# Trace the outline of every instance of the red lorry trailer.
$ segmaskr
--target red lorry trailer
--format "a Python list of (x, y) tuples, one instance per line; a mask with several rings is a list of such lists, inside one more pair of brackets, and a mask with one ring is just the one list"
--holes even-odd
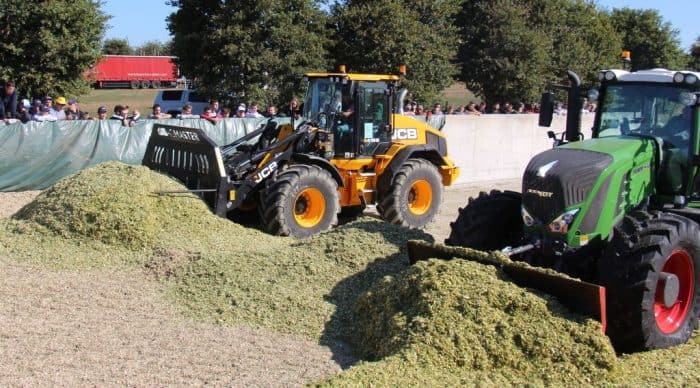
[(177, 80), (178, 76), (178, 70), (173, 56), (141, 56), (119, 55), (106, 55), (103, 59), (94, 66), (86, 75), (98, 88), (109, 87), (152, 88), (168, 87), (172, 86)]

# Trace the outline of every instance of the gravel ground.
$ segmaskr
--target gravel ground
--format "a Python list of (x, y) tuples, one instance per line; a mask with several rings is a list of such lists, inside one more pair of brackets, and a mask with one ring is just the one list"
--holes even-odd
[[(0, 326), (0, 380), (3, 385), (31, 386), (36, 385), (120, 385), (141, 386), (164, 385), (299, 386), (336, 373), (353, 361), (347, 349), (330, 349), (308, 340), (248, 327), (223, 327), (192, 321), (179, 316), (159, 292), (158, 285), (150, 281), (141, 273), (107, 271), (75, 272), (55, 271), (31, 267), (0, 257)], [(449, 223), (455, 219), (459, 208), (466, 205), (468, 197), (493, 188), (519, 190), (519, 179), (447, 188), (437, 221), (426, 229), (440, 242), (449, 235)], [(38, 192), (0, 193), (0, 218), (8, 217), (36, 196)]]

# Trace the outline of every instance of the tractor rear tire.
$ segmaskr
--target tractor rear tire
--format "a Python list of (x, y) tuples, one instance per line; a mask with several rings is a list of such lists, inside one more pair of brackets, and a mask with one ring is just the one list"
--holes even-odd
[(338, 224), (339, 203), (338, 184), (329, 172), (315, 165), (293, 165), (280, 173), (265, 191), (262, 212), (262, 220), (265, 230), (270, 234), (302, 238), (309, 237)]
[(698, 316), (700, 312), (700, 245), (697, 240), (700, 230), (697, 223), (685, 217), (667, 213), (650, 213), (638, 211), (625, 217), (620, 225), (615, 228), (613, 238), (607, 252), (598, 263), (598, 276), (601, 284), (606, 287), (607, 311), (607, 333), (618, 353), (665, 348), (686, 343), (698, 325)]
[(443, 188), (441, 175), (433, 164), (423, 159), (408, 159), (397, 172), (392, 184), (388, 190), (379, 201), (377, 209), (382, 218), (387, 222), (412, 228), (422, 228), (432, 221), (436, 216), (442, 201)]
[(451, 228), (451, 233), (445, 241), (447, 245), (467, 247), (479, 250), (499, 250), (507, 246), (513, 246), (517, 244), (523, 235), (523, 223), (521, 213), (522, 196), (518, 192), (493, 190), (488, 194), (482, 191), (477, 198), (469, 198), (468, 206), (459, 209), (459, 214), (456, 220), (450, 224)]

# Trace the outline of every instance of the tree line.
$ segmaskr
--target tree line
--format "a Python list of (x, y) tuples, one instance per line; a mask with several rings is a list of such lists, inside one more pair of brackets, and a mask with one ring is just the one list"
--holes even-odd
[(153, 41), (132, 49), (126, 40), (114, 39), (102, 41), (108, 20), (97, 0), (56, 0), (42, 3), (42, 13), (32, 3), (0, 0), (0, 31), (5, 32), (0, 48), (0, 79), (14, 79), (26, 94), (83, 94), (89, 86), (81, 75), (104, 54), (175, 55), (182, 75), (196, 80), (203, 91), (224, 101), (241, 99), (278, 104), (299, 92), (296, 75), (311, 71), (331, 70), (344, 63), (351, 72), (394, 73), (401, 63), (410, 69), (404, 81), (416, 100), (431, 103), (453, 82), (460, 81), (484, 100), (535, 101), (550, 82), (564, 82), (565, 69), (573, 69), (587, 82), (594, 82), (598, 69), (622, 67), (619, 56), (622, 49), (632, 51), (632, 70), (659, 67), (698, 70), (700, 66), (700, 37), (687, 54), (681, 47), (677, 30), (656, 11), (625, 8), (608, 10), (589, 0), (416, 0), (409, 2), (390, 0), (296, 0), (236, 1), (166, 0), (172, 12), (165, 21), (173, 39), (166, 43)]

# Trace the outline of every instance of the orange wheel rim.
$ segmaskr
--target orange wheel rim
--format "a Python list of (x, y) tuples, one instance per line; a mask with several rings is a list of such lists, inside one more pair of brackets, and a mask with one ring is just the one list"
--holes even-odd
[(432, 202), (432, 188), (429, 182), (425, 180), (417, 180), (412, 184), (408, 193), (407, 204), (408, 202), (408, 208), (414, 215), (423, 215), (430, 209)]
[(294, 216), (296, 221), (301, 227), (310, 228), (316, 226), (322, 219), (325, 213), (326, 201), (322, 193), (317, 188), (307, 188), (298, 194), (294, 202)]

